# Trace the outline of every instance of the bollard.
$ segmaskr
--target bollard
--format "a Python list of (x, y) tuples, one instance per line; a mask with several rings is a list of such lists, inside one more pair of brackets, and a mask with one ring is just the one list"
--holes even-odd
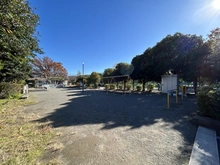
[(167, 107), (169, 110), (170, 106), (170, 102), (169, 93), (167, 93)]
[(176, 90), (176, 103), (178, 103), (178, 90)]
[(182, 99), (183, 101), (184, 89), (184, 85), (182, 88)]

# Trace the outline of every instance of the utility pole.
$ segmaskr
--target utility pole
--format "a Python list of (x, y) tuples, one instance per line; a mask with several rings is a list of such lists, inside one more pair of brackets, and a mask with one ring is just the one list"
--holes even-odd
[(82, 84), (82, 91), (84, 91), (84, 63), (82, 63), (82, 73), (83, 77)]

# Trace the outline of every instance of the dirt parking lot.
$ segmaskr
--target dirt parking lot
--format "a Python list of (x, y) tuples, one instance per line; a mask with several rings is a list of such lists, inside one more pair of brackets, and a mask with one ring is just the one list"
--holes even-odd
[[(124, 95), (111, 93), (107, 94), (103, 91), (84, 91), (68, 88), (59, 89), (55, 88), (48, 91), (40, 91), (30, 92), (31, 95), (34, 95), (39, 102), (37, 104), (26, 107), (26, 113), (30, 113), (39, 114), (39, 118), (36, 122), (46, 122), (50, 121), (52, 127), (62, 134), (57, 138), (64, 146), (62, 150), (58, 154), (60, 159), (67, 165), (130, 165), (181, 165), (188, 164), (197, 128), (191, 124), (191, 120), (197, 109), (196, 100), (194, 96), (190, 96), (181, 100), (179, 97), (179, 103), (175, 104), (175, 97), (171, 97), (171, 109), (166, 109), (166, 94), (136, 94)], [(58, 156), (51, 153), (48, 156)]]

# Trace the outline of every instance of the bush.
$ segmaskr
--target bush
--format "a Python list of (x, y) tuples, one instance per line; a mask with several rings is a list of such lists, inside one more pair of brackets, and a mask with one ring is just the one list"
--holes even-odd
[(105, 90), (109, 90), (110, 89), (110, 85), (109, 84), (105, 84)]
[(142, 86), (141, 85), (137, 85), (136, 89), (138, 90), (136, 91), (141, 91), (142, 90)]
[(123, 89), (123, 85), (119, 85), (119, 89), (122, 90)]
[(205, 116), (210, 117), (215, 119), (220, 120), (220, 86), (218, 85), (219, 86), (213, 85), (215, 86), (203, 87), (198, 91), (197, 95), (197, 99), (199, 110), (199, 114)]
[(21, 96), (21, 92), (22, 86), (21, 84), (18, 84), (6, 82), (1, 82), (0, 85), (0, 99), (9, 98), (17, 98)]
[(93, 88), (96, 89), (98, 88), (98, 84), (96, 82), (94, 85), (93, 83)]
[(131, 84), (127, 84), (126, 86), (127, 90), (131, 90), (132, 85)]
[(111, 90), (115, 90), (116, 86), (115, 84), (110, 84), (110, 88)]
[(154, 84), (148, 84), (147, 86), (147, 90), (151, 92), (154, 88)]
[(92, 84), (87, 84), (87, 88), (89, 89), (93, 89), (94, 87), (94, 85)]

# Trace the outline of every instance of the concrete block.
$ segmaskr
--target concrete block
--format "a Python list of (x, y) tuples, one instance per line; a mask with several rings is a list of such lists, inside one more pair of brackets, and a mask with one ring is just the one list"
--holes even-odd
[(195, 140), (192, 151), (190, 160), (189, 165), (219, 165), (219, 161), (218, 150), (216, 133), (215, 131), (204, 127), (199, 126), (197, 132)]

